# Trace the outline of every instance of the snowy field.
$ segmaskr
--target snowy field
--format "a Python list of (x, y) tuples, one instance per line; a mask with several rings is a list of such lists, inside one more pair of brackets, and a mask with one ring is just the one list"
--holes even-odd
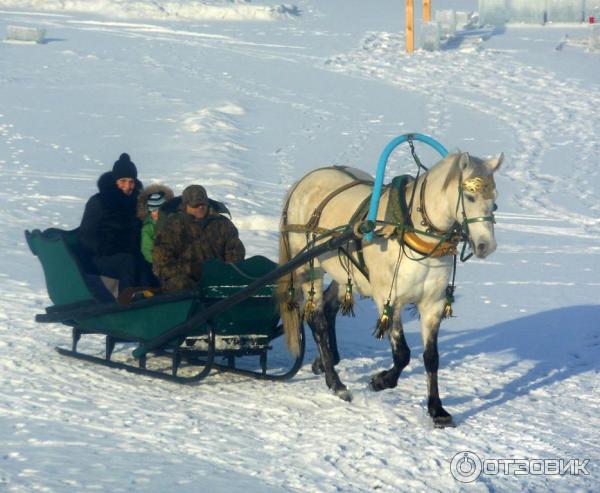
[[(299, 0), (288, 6), (268, 1), (244, 1), (0, 0), (0, 38), (9, 25), (46, 28), (45, 44), (0, 43), (0, 483), (0, 491), (10, 493), (51, 492), (396, 492), (455, 491), (600, 492), (600, 304), (600, 53), (588, 50), (585, 25), (515, 26), (462, 30), (438, 52), (404, 53), (403, 1)], [(458, 427), (434, 430), (426, 411), (426, 386), (418, 321), (407, 316), (407, 337), (413, 356), (396, 389), (374, 394), (367, 389), (371, 374), (392, 364), (389, 343), (371, 338), (376, 316), (371, 300), (360, 301), (355, 319), (339, 318), (340, 376), (353, 392), (353, 403), (341, 402), (309, 368), (316, 349), (311, 341), (304, 366), (291, 382), (270, 384), (217, 373), (196, 387), (183, 387), (60, 357), (53, 347), (69, 345), (69, 328), (33, 322), (49, 302), (40, 265), (26, 248), (24, 229), (78, 226), (86, 199), (96, 191), (96, 180), (125, 151), (131, 155), (145, 184), (161, 180), (179, 193), (188, 183), (203, 183), (211, 196), (227, 203), (249, 253), (276, 258), (278, 217), (287, 187), (308, 171), (324, 165), (352, 165), (374, 174), (380, 151), (396, 135), (415, 131), (431, 135), (448, 147), (483, 157), (504, 152), (507, 158), (498, 176), (497, 252), (484, 261), (472, 260), (458, 268), (456, 317), (443, 322), (440, 339), (440, 391)], [(515, 474), (515, 468), (484, 474), (468, 485), (452, 478), (451, 458), (467, 450), (486, 460), (590, 460), (579, 474)], [(389, 176), (416, 172), (407, 148), (393, 154)], [(433, 9), (477, 10), (477, 1), (432, 0)], [(426, 165), (435, 163), (433, 152), (418, 148)]]

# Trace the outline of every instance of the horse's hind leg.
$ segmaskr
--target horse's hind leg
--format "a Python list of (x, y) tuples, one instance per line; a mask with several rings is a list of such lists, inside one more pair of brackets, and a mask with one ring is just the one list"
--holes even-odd
[[(452, 416), (444, 409), (439, 395), (438, 380), (439, 356), (437, 342), (439, 329), (441, 321), (441, 309), (439, 310), (435, 307), (428, 307), (429, 309), (419, 306), (419, 311), (421, 315), (421, 327), (424, 350), (423, 357), (425, 368), (427, 373), (428, 395), (428, 413), (431, 416), (436, 427), (442, 427), (453, 426)], [(423, 315), (426, 313), (432, 313), (432, 311), (437, 315)]]
[[(340, 360), (337, 344), (336, 329), (336, 317), (340, 307), (339, 292), (339, 284), (333, 280), (323, 294), (323, 309), (327, 325), (329, 346), (333, 359), (333, 365), (337, 365)], [(324, 372), (324, 367), (320, 355), (317, 355), (312, 364), (312, 370), (314, 374), (320, 374)]]
[[(324, 310), (323, 270), (315, 259), (314, 265), (310, 267), (303, 267), (298, 270), (298, 278), (302, 280), (302, 288), (305, 302), (304, 309), (304, 317), (312, 331), (316, 343), (319, 349), (319, 353), (324, 372), (327, 385), (336, 395), (344, 400), (351, 401), (351, 395), (347, 388), (341, 381), (334, 367), (334, 358), (330, 336), (329, 325)], [(312, 303), (313, 309), (307, 313), (307, 309)]]
[(326, 382), (329, 388), (340, 398), (347, 401), (351, 401), (351, 395), (346, 386), (341, 381), (334, 367), (334, 359), (331, 349), (331, 343), (329, 339), (329, 332), (326, 317), (322, 308), (319, 307), (312, 312), (307, 320), (319, 349), (321, 361), (324, 369)]
[(390, 341), (392, 349), (393, 361), (393, 366), (391, 369), (382, 371), (374, 375), (371, 380), (370, 386), (371, 390), (378, 391), (396, 387), (398, 379), (402, 371), (408, 364), (410, 360), (410, 350), (407, 344), (404, 334), (400, 314), (400, 306), (394, 312), (390, 334)]

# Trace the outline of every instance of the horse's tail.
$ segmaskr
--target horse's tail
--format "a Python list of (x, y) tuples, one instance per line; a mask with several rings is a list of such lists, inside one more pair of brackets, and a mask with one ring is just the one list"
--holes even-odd
[[(301, 290), (296, 288), (294, 284), (295, 276), (293, 271), (278, 279), (277, 291), (280, 315), (283, 324), (285, 337), (287, 346), (290, 352), (294, 356), (298, 356), (300, 352), (300, 326), (301, 322), (299, 302), (301, 301)], [(288, 234), (284, 229), (283, 222), (280, 228), (279, 243), (279, 264), (283, 265), (287, 263), (291, 260), (291, 255)]]

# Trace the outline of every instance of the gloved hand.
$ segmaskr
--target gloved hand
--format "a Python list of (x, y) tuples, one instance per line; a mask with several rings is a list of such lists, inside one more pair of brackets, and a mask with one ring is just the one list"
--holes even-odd
[(195, 279), (193, 280), (199, 281), (202, 276), (203, 271), (202, 262), (197, 262), (191, 265), (191, 276)]

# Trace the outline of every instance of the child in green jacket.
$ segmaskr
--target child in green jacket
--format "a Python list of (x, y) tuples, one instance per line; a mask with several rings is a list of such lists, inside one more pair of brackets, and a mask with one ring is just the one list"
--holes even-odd
[(163, 185), (153, 184), (143, 190), (138, 199), (138, 216), (143, 222), (141, 233), (141, 251), (144, 258), (149, 264), (153, 264), (152, 254), (154, 242), (156, 222), (158, 218), (159, 210), (162, 205), (173, 198), (173, 193), (171, 189)]

